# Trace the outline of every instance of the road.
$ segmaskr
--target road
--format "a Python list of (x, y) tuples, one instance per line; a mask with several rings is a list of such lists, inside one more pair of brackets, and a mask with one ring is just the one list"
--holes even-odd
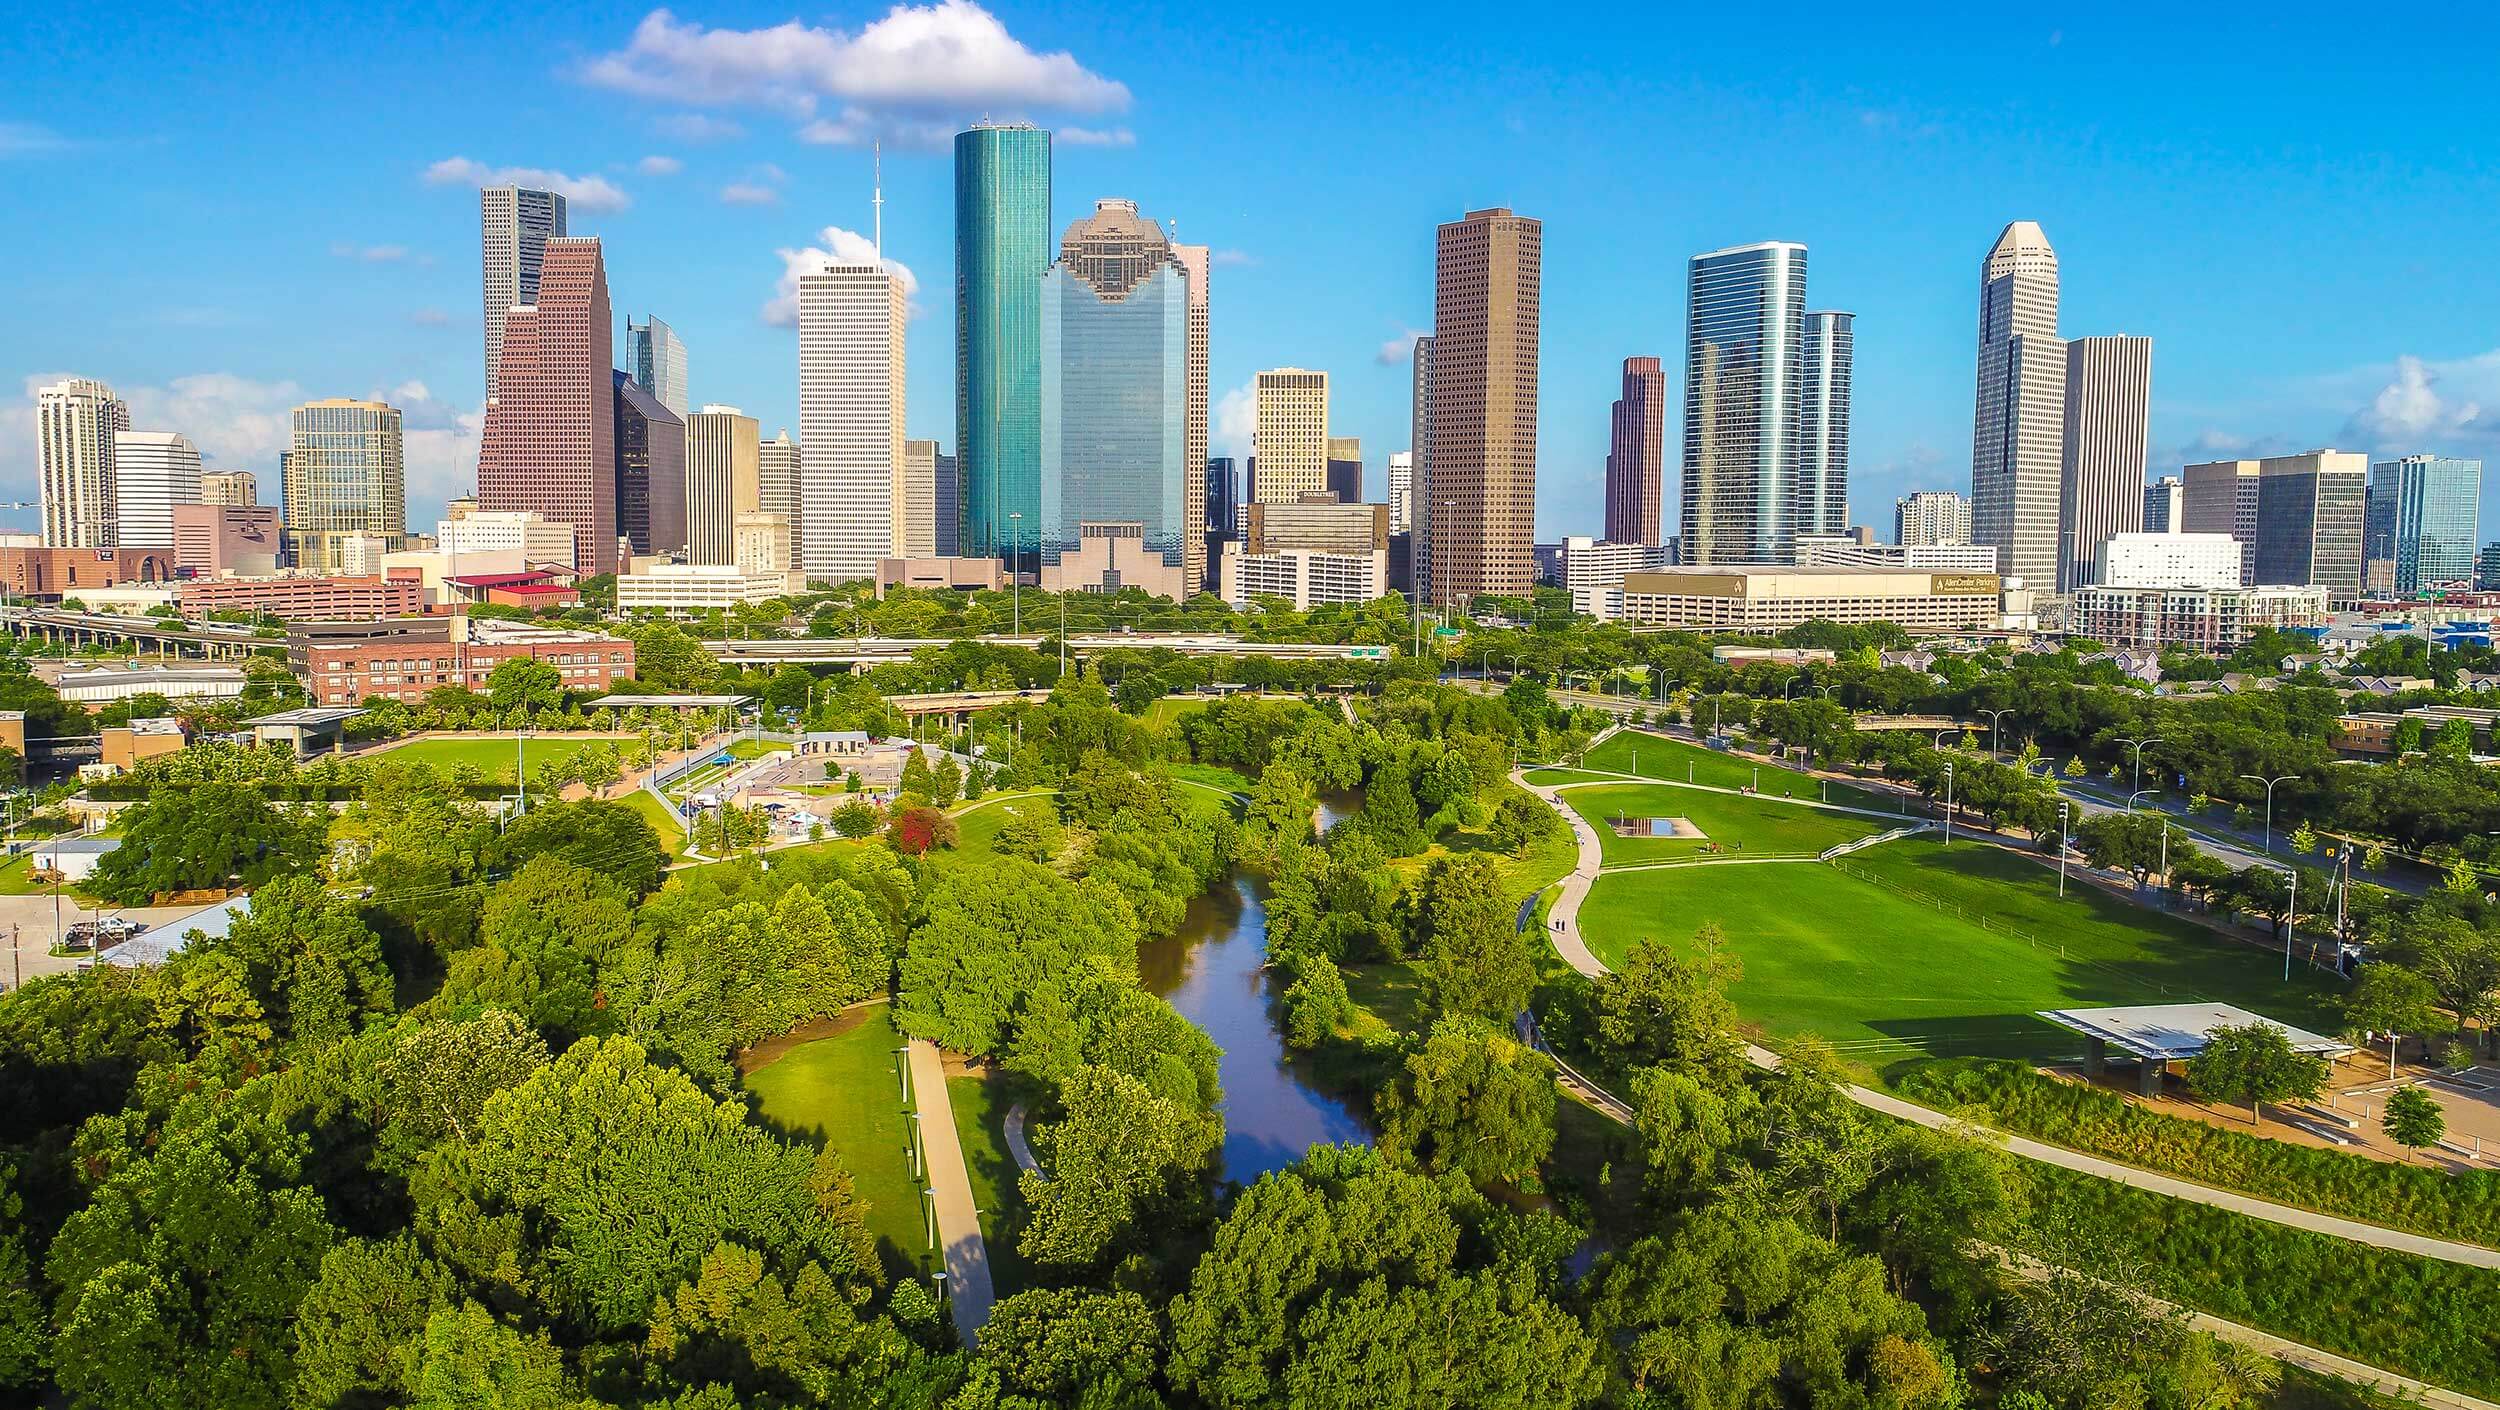
[(941, 1056), (934, 1043), (913, 1039), (908, 1050), (913, 1095), (919, 1115), (927, 1185), (932, 1194), (956, 1327), (968, 1347), (974, 1345), (996, 1299), (979, 1217), (954, 1118)]
[[(0, 985), (14, 986), (19, 980), (72, 972), (81, 964), (97, 958), (92, 951), (60, 957), (48, 953), (55, 934), (56, 916), (54, 895), (49, 890), (21, 895), (0, 895), (0, 935), (14, 943), (14, 952), (0, 967)], [(85, 907), (72, 892), (62, 891), (56, 919), (63, 933), (71, 925), (109, 915), (145, 924), (150, 932), (182, 929), (182, 921), (212, 907), (197, 904), (161, 907)]]
[[(1978, 1128), (2014, 1155), (2168, 1196), (2377, 1247), (2470, 1266), (2500, 1269), (2500, 1250), (2400, 1231), (2276, 1203), (2159, 1174), (2017, 1136)], [(1602, 847), (1592, 828), (1560, 800), (1556, 786), (1528, 784), (1522, 771), (1512, 777), (1553, 807), (1572, 828), (1578, 847), (1577, 861), (1549, 911), (1548, 936), (1565, 962), (1592, 979), (1608, 973), (1604, 964), (1589, 950), (1577, 924), (1577, 913), (1602, 864)], [(1956, 1124), (1943, 1114), (1872, 1089), (1851, 1085), (1845, 1093), (1861, 1106), (1934, 1129)], [(1758, 1066), (1776, 1066), (1776, 1055), (1749, 1044), (1748, 1055)]]

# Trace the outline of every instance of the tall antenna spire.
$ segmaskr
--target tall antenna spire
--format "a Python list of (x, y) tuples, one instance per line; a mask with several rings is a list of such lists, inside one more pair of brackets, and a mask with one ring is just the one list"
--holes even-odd
[(878, 262), (882, 265), (882, 199), (881, 176), (881, 142), (872, 139), (872, 170), (873, 190), (872, 205), (874, 209), (874, 247)]

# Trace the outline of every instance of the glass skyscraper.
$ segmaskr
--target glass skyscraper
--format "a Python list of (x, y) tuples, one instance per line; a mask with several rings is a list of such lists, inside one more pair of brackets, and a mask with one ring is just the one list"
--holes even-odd
[(2422, 455), (2372, 464), (2368, 484), (2365, 525), (2365, 569), (2388, 564), (2394, 591), (2407, 595), (2438, 585), (2470, 583), (2475, 575), (2482, 465), (2479, 460)]
[(961, 485), (959, 551), (965, 557), (1018, 555), (1041, 539), (1042, 306), (1050, 263), (1051, 150), (1049, 133), (1028, 124), (980, 125), (958, 134), (955, 141), (957, 416), (957, 449)]
[(1162, 234), (1126, 201), (1104, 201), (1095, 215), (1070, 228), (1061, 259), (1041, 281), (1041, 445), (1039, 558), (1047, 563), (1078, 547), (1083, 524), (1116, 522), (1140, 524), (1145, 548), (1176, 568), (1191, 560), (1188, 541), (1200, 521), (1188, 499), (1187, 406), (1190, 289), (1184, 268), (1172, 259)]
[(1848, 530), (1848, 487), (1854, 340), (1854, 314), (1834, 311), (1807, 314), (1804, 331), (1796, 533), (1824, 535), (1842, 534)]
[(1682, 561), (1688, 564), (1780, 564), (1793, 562), (1798, 510), (1807, 251), (1801, 243), (1767, 242), (1698, 255), (1691, 259), (1681, 509)]

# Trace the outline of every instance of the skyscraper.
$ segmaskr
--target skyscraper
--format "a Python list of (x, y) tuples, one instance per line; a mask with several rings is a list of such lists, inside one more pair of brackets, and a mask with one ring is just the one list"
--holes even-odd
[(2166, 533), (2185, 533), (2184, 481), (2177, 477), (2164, 477), (2146, 486), (2144, 501), (2143, 526), (2145, 532)]
[(1681, 558), (1688, 565), (1793, 563), (1798, 510), (1807, 251), (1794, 242), (1764, 242), (1697, 255), (1691, 259), (1680, 532)]
[(483, 314), (486, 391), (490, 402), (497, 394), (498, 365), (508, 309), (535, 303), (538, 297), (546, 242), (567, 234), (567, 201), (561, 194), (514, 186), (489, 186), (480, 191), (482, 238)]
[(810, 579), (834, 583), (875, 577), (877, 560), (895, 555), (901, 543), (900, 516), (904, 500), (905, 352), (906, 295), (901, 274), (874, 260), (830, 262), (801, 276), (799, 287), (800, 474), (798, 516), (799, 566)]
[(1895, 543), (1904, 546), (1944, 546), (1972, 543), (1972, 518), (1970, 501), (1960, 494), (1940, 491), (1918, 491), (1895, 501), (1896, 522)]
[(1412, 358), (1411, 450), (1413, 461), (1409, 514), (1410, 560), (1409, 591), (1417, 593), (1430, 577), (1430, 517), (1432, 510), (1430, 471), (1432, 423), (1433, 339), (1428, 334), (1414, 339)]
[[(960, 551), (969, 556), (1020, 556), (1041, 530), (1041, 306), (1044, 278), (1050, 266), (1051, 145), (1049, 133), (1028, 124), (983, 124), (957, 134), (955, 141), (957, 420), (956, 446), (962, 490)], [(813, 441), (803, 422), (802, 441)]]
[(639, 325), (629, 317), (626, 323), (627, 360), (634, 384), (656, 399), (683, 423), (689, 412), (687, 350), (668, 325), (652, 316)]
[(1541, 221), (1490, 207), (1438, 226), (1431, 382), (1432, 414), (1428, 489), (1435, 507), (1424, 529), (1430, 538), (1428, 595), (1449, 602), (1480, 592), (1524, 597), (1533, 587), (1532, 541), (1535, 503), (1541, 280)]
[(2364, 454), (2326, 449), (2257, 461), (2257, 497), (2254, 571), (2258, 584), (2326, 587), (2333, 601), (2351, 600), (2361, 596), (2367, 460)]
[(684, 509), (688, 562), (700, 565), (736, 564), (736, 530), (741, 515), (764, 512), (760, 424), (733, 406), (708, 404), (687, 418)]
[[(406, 535), (405, 470), (401, 411), (384, 403), (347, 399), (310, 402), (293, 410), (283, 489), (284, 539), (290, 564), (314, 574), (340, 571), (348, 541), (378, 539), (390, 549), (402, 545)], [(604, 359), (598, 365), (603, 401), (608, 370)], [(599, 423), (607, 424), (606, 407), (600, 405)]]
[(1610, 542), (1656, 545), (1662, 542), (1663, 421), (1665, 381), (1661, 358), (1639, 355), (1623, 360), (1620, 397), (1612, 403), (1610, 448), (1605, 463), (1605, 539)]
[(248, 507), (257, 504), (256, 476), (250, 471), (222, 471), (206, 470), (201, 475), (200, 502), (206, 505)]
[(2036, 222), (2009, 223), (1983, 262), (1979, 320), (1971, 502), (1973, 542), (1998, 548), (2001, 572), (2022, 576), (2036, 587), (2058, 580), (2066, 345), (2057, 337), (2059, 277), (2056, 255)]
[(2227, 533), (2240, 541), (2243, 549), (2242, 585), (2255, 585), (2260, 462), (2251, 458), (2186, 465), (2182, 472), (2182, 531), (2192, 533)]
[(1390, 512), (1390, 533), (1405, 534), (1410, 530), (1414, 478), (1413, 469), (1414, 453), (1410, 451), (1391, 452), (1388, 461), (1385, 491)]
[(1194, 526), (1189, 535), (1191, 546), (1187, 581), (1198, 582), (1202, 573), (1212, 573), (1213, 561), (1202, 559), (1206, 538), (1202, 512), (1207, 497), (1204, 476), (1210, 445), (1209, 397), (1212, 251), (1210, 246), (1175, 243), (1170, 248), (1189, 279), (1189, 305), (1187, 325), (1187, 378), (1184, 438), (1184, 495)]
[(904, 444), (904, 509), (898, 553), (909, 558), (938, 556), (938, 524), (942, 512), (941, 463), (944, 459), (935, 440), (907, 439)]
[(2056, 591), (2069, 594), (2094, 584), (2102, 546), (2114, 534), (2141, 531), (2147, 459), (2151, 340), (2134, 336), (2097, 336), (2073, 339), (2066, 344), (2066, 382), (2062, 420), (2059, 524), (2060, 556)]
[(2481, 461), (2429, 455), (2413, 455), (2370, 467), (2365, 516), (2364, 576), (2383, 562), (2394, 592), (2409, 595), (2434, 587), (2472, 582), (2480, 527)]
[(618, 567), (613, 350), (615, 332), (600, 243), (596, 237), (547, 241), (535, 302), (507, 309), (497, 392), (488, 403), (479, 459), (478, 501), (485, 510), (531, 510), (574, 529), (577, 568), (586, 575), (612, 574)]
[(1255, 374), (1254, 478), (1250, 498), (1259, 503), (1296, 503), (1305, 495), (1326, 490), (1327, 422), (1329, 403), (1329, 378), (1327, 372), (1280, 367)]
[(802, 547), (801, 526), (798, 519), (798, 485), (800, 470), (800, 447), (785, 427), (780, 429), (773, 440), (761, 442), (758, 455), (758, 498), (761, 512), (782, 516), (789, 539), (790, 565), (798, 568)]
[(51, 547), (112, 547), (119, 532), (115, 464), (117, 438), (131, 428), (127, 408), (104, 383), (89, 379), (73, 378), (41, 388), (37, 394), (40, 493), (44, 545)]
[(1191, 287), (1191, 271), (1159, 228), (1127, 200), (1106, 199), (1065, 231), (1058, 260), (1042, 279), (1042, 425), (1040, 530), (1036, 563), (1056, 563), (1082, 547), (1084, 524), (1135, 523), (1143, 552), (1183, 571), (1180, 582), (1193, 585), (1203, 577), (1203, 459), (1192, 465), (1192, 399), (1203, 357), (1204, 313)]
[(1201, 591), (1213, 591), (1217, 588), (1222, 543), (1238, 536), (1238, 517), (1240, 494), (1234, 460), (1230, 457), (1212, 457), (1207, 462), (1204, 481), (1205, 497), (1205, 569), (1199, 582)]
[(613, 375), (616, 530), (635, 554), (669, 553), (688, 546), (689, 424), (621, 370)]
[(115, 436), (116, 544), (126, 547), (171, 547), (173, 543), (173, 514), (174, 506), (199, 503), (202, 467), (199, 449), (186, 437), (176, 433), (124, 431)]
[(1363, 501), (1363, 461), (1360, 437), (1330, 436), (1326, 448), (1325, 488), (1336, 495), (1340, 503), (1352, 504)]
[(1804, 327), (1796, 533), (1825, 535), (1842, 534), (1848, 530), (1848, 490), (1854, 344), (1854, 315), (1846, 312), (1808, 312)]

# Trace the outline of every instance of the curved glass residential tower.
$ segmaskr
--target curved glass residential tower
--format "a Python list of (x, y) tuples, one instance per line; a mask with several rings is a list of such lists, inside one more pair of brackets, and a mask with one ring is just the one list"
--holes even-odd
[(1793, 562), (1798, 513), (1807, 249), (1801, 243), (1765, 242), (1697, 255), (1690, 261), (1688, 344), (1681, 507), (1682, 559), (1687, 564), (1780, 564)]
[(1021, 555), (1041, 538), (1041, 349), (1044, 278), (1052, 263), (1050, 134), (1028, 124), (982, 125), (957, 134), (955, 142), (957, 439), (961, 485), (959, 551), (964, 556)]

